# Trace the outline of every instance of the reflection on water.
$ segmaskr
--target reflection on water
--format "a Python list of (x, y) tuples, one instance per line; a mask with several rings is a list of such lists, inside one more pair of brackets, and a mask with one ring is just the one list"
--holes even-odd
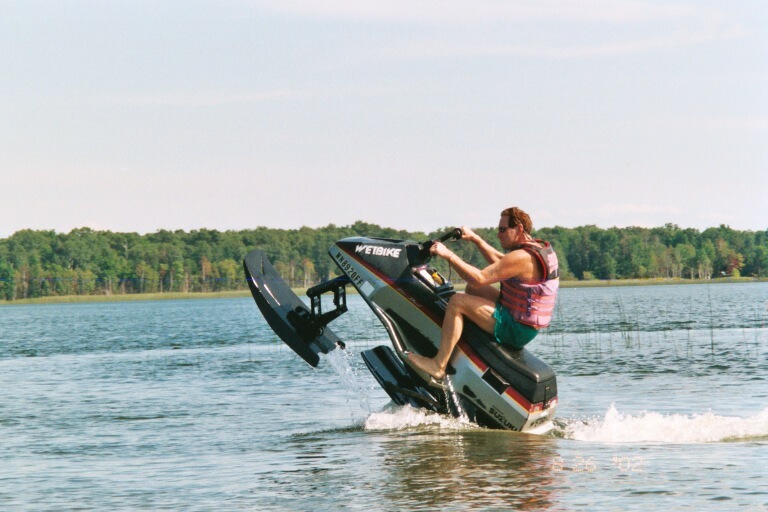
[(556, 500), (552, 489), (553, 479), (551, 462), (555, 456), (554, 439), (506, 432), (498, 432), (477, 429), (450, 433), (418, 432), (402, 435), (386, 434), (380, 441), (382, 452), (380, 466), (387, 477), (382, 494), (388, 501), (402, 504), (406, 508), (444, 509), (447, 504), (454, 508), (497, 507), (502, 505), (520, 510), (535, 510), (550, 507)]
[[(264, 505), (296, 506), (303, 502), (297, 495), (305, 491), (321, 504), (339, 494), (353, 500), (350, 504), (354, 508), (354, 496), (375, 492), (379, 504), (398, 504), (391, 509), (404, 510), (470, 509), (500, 507), (522, 510), (539, 510), (548, 508), (557, 501), (556, 467), (552, 464), (557, 456), (555, 439), (508, 432), (501, 432), (469, 427), (447, 432), (438, 427), (422, 427), (396, 431), (348, 431), (341, 439), (338, 430), (293, 436), (286, 449), (291, 456), (278, 461), (271, 455), (268, 469), (258, 475), (258, 488)], [(356, 446), (354, 453), (350, 453), (348, 446)]]

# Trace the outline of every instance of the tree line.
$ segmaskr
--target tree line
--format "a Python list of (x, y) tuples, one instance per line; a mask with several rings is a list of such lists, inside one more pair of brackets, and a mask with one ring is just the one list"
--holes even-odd
[[(446, 227), (431, 233), (401, 231), (359, 221), (352, 225), (339, 227), (332, 224), (322, 228), (276, 229), (264, 227), (239, 231), (195, 230), (189, 232), (162, 230), (150, 234), (120, 233), (79, 228), (64, 234), (49, 230), (21, 230), (0, 241), (0, 299), (9, 300), (59, 295), (124, 294), (178, 292), (203, 292), (247, 289), (241, 262), (247, 252), (255, 248), (263, 249), (286, 282), (293, 287), (307, 287), (338, 275), (338, 270), (326, 252), (336, 240), (352, 236), (369, 236), (426, 241), (450, 230)], [(558, 252), (562, 278), (575, 280), (653, 278), (709, 279), (723, 275), (764, 277), (768, 272), (768, 231), (739, 231), (723, 225), (701, 231), (668, 224), (657, 228), (630, 227), (605, 229), (594, 226), (543, 228), (533, 233), (537, 237), (550, 241)], [(485, 264), (472, 244), (456, 243), (452, 247), (458, 255), (477, 266)], [(495, 228), (479, 228), (477, 232), (498, 248)], [(451, 273), (443, 260), (433, 262), (441, 272)]]

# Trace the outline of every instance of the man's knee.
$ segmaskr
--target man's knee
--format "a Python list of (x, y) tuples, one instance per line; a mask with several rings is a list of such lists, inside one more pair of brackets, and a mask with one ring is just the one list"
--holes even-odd
[(469, 295), (465, 293), (455, 293), (450, 299), (448, 304), (448, 308), (454, 310), (458, 312), (465, 313), (469, 309), (473, 309), (475, 306), (476, 297)]
[(451, 296), (448, 302), (447, 309), (449, 311), (461, 311), (463, 302), (464, 302), (463, 297), (466, 295), (463, 293), (456, 293)]

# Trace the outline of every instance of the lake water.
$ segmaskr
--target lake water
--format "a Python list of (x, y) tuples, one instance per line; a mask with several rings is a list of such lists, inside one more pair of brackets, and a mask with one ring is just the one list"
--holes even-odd
[(350, 311), (331, 325), (349, 347), (323, 358), (317, 370), (309, 367), (280, 342), (264, 323), (252, 299), (228, 299), (0, 307), (0, 510), (258, 510), (764, 510), (768, 508), (768, 283), (562, 289), (555, 323), (528, 346), (558, 372), (559, 403), (556, 432), (546, 437), (482, 429), (460, 420), (393, 406), (360, 360), (359, 351), (388, 341), (385, 332), (358, 296), (348, 296)]

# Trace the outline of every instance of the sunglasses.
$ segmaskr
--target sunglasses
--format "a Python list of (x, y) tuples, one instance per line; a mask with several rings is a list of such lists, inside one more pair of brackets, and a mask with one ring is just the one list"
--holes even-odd
[(514, 224), (516, 225), (506, 227), (502, 226), (499, 226), (498, 229), (498, 233), (501, 234), (509, 230), (515, 229), (519, 224)]

